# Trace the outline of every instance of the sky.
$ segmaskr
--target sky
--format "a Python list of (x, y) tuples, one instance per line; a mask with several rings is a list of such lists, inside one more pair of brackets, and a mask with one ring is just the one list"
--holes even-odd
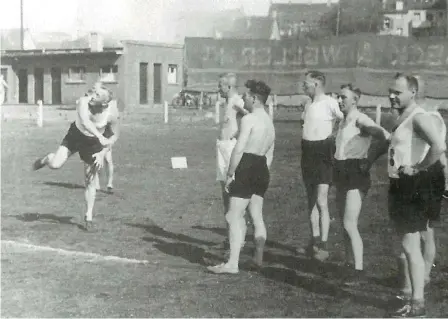
[[(269, 7), (269, 0), (23, 0), (24, 12), (24, 25), (34, 33), (52, 31), (66, 32), (75, 35), (77, 30), (114, 33), (118, 36), (143, 40), (165, 42), (173, 42), (176, 36), (175, 22), (182, 11), (215, 11), (242, 7), (247, 15), (266, 15)], [(0, 29), (20, 28), (20, 0), (0, 0)], [(325, 2), (328, 0), (291, 0), (295, 2)]]

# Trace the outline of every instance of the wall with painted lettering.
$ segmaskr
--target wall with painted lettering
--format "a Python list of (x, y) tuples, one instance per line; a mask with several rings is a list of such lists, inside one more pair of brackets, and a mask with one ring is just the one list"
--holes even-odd
[(428, 96), (439, 98), (448, 98), (448, 39), (432, 39), (418, 40), (400, 37), (389, 36), (357, 35), (318, 41), (284, 40), (280, 41), (258, 40), (195, 38), (186, 38), (185, 47), (189, 78), (188, 86), (215, 83), (219, 72), (234, 72), (238, 74), (241, 84), (250, 77), (268, 81), (276, 94), (289, 94), (300, 93), (300, 77), (304, 71), (311, 69), (320, 69), (327, 74), (329, 91), (337, 90), (342, 83), (355, 82), (366, 94), (385, 95), (393, 74), (398, 71), (408, 71), (421, 74), (426, 81), (427, 92)]

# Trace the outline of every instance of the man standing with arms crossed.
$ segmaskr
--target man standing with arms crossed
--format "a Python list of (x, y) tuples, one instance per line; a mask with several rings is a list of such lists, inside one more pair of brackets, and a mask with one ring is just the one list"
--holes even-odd
[(312, 237), (305, 250), (307, 255), (322, 261), (328, 258), (327, 242), (330, 223), (330, 219), (328, 205), (328, 193), (333, 177), (333, 159), (335, 147), (332, 135), (336, 119), (339, 120), (345, 118), (339, 107), (337, 100), (325, 94), (325, 88), (326, 79), (324, 74), (318, 71), (310, 71), (305, 74), (305, 80), (303, 84), (304, 93), (311, 98), (312, 102), (306, 106), (302, 117), (304, 122), (303, 128), (302, 145), (302, 156), (301, 161), (302, 175), (307, 194), (311, 233)]
[[(239, 127), (238, 123), (241, 116), (248, 113), (244, 108), (244, 101), (239, 95), (237, 89), (237, 76), (233, 73), (227, 73), (220, 76), (218, 85), (219, 93), (226, 101), (224, 105), (220, 110), (219, 135), (216, 143), (217, 159), (217, 181), (220, 182), (224, 207), (224, 214), (226, 214), (229, 209), (229, 196), (225, 189), (225, 183), (227, 179), (227, 172), (229, 167), (231, 154), (236, 144), (236, 139), (238, 135)], [(224, 249), (228, 247), (228, 241), (226, 240), (218, 247)]]
[(264, 247), (267, 235), (262, 213), (264, 195), (268, 188), (270, 180), (270, 175), (269, 171), (273, 158), (275, 135), (275, 130), (272, 120), (265, 110), (265, 104), (271, 90), (264, 82), (251, 80), (246, 83), (248, 90), (244, 95), (245, 108), (251, 112), (241, 120), (241, 127), (237, 142), (232, 153), (225, 186), (225, 190), (230, 198), (229, 211), (225, 214), (229, 227), (230, 255), (227, 263), (208, 267), (209, 271), (219, 274), (223, 273), (234, 274), (239, 273), (239, 256), (245, 237), (247, 228), (244, 216), (248, 205), (254, 226), (255, 248), (254, 261), (257, 266), (262, 266)]

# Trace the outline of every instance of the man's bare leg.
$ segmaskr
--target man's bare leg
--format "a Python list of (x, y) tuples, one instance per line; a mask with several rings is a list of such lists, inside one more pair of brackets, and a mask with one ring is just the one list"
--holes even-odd
[(402, 243), (407, 262), (408, 267), (408, 271), (411, 283), (412, 291), (412, 303), (420, 306), (424, 306), (424, 287), (425, 269), (425, 265), (423, 257), (421, 250), (421, 236), (419, 231), (414, 233), (408, 233), (403, 236)]
[(345, 203), (346, 201), (347, 191), (339, 189), (337, 189), (336, 196), (336, 200), (337, 208), (343, 232), (343, 241), (345, 256), (345, 264), (348, 265), (352, 263), (353, 261), (353, 255), (351, 247), (351, 243), (350, 238), (344, 226)]
[(51, 169), (57, 169), (61, 168), (72, 154), (68, 149), (68, 148), (62, 145), (60, 145), (55, 153), (50, 153), (43, 157), (36, 160), (33, 165), (33, 170), (37, 170), (47, 166)]
[(263, 202), (264, 202), (263, 198), (257, 195), (253, 195), (251, 199), (249, 204), (249, 208), (250, 214), (252, 218), (255, 230), (254, 231), (254, 240), (255, 244), (254, 261), (257, 266), (261, 267), (263, 262), (263, 256), (264, 248), (267, 237), (267, 233), (265, 224), (263, 218)]
[(93, 215), (93, 209), (95, 201), (96, 195), (95, 175), (97, 175), (97, 169), (92, 165), (84, 164), (85, 176), (85, 197), (87, 209), (85, 215), (86, 229), (90, 229), (92, 225)]
[(248, 205), (250, 200), (246, 199), (231, 197), (230, 200), (230, 209), (226, 215), (226, 219), (228, 223), (229, 227), (230, 255), (227, 263), (225, 263), (215, 266), (208, 267), (209, 270), (215, 273), (231, 273), (233, 274), (238, 273), (239, 269), (238, 265), (240, 253), (244, 239), (246, 226), (244, 217), (245, 211)]
[(435, 238), (434, 229), (428, 225), (427, 230), (423, 232), (421, 232), (421, 237), (423, 241), (424, 244), (423, 255), (425, 263), (425, 285), (429, 283), (430, 281), (430, 276), (432, 268), (434, 263), (436, 252)]
[(320, 222), (320, 235), (321, 235), (319, 248), (314, 257), (319, 260), (323, 261), (329, 257), (329, 254), (327, 248), (327, 243), (329, 231), (330, 223), (330, 218), (328, 206), (328, 196), (329, 184), (319, 184), (317, 187), (317, 194), (316, 205), (319, 212)]
[(114, 169), (114, 165), (112, 157), (112, 150), (111, 150), (107, 152), (105, 156), (105, 163), (107, 175), (107, 188), (108, 192), (112, 192), (113, 191), (113, 187)]
[(98, 191), (101, 189), (99, 176), (99, 172), (97, 172), (94, 177), (94, 181), (97, 192)]

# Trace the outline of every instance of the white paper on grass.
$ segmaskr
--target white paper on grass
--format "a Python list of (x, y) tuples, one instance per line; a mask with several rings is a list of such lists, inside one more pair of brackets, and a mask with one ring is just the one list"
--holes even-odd
[(186, 157), (172, 157), (171, 160), (172, 168), (175, 169), (184, 169), (188, 168), (187, 164), (187, 160)]

